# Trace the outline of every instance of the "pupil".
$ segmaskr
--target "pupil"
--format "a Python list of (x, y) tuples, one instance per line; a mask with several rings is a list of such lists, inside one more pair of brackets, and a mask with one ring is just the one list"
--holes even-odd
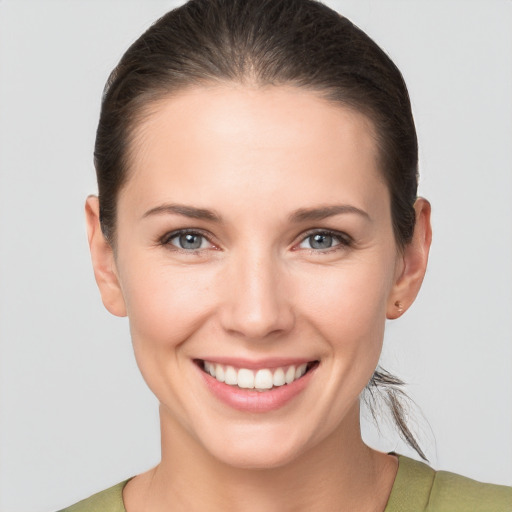
[(321, 249), (330, 248), (332, 245), (332, 236), (328, 235), (318, 234), (314, 235), (313, 235), (311, 243), (312, 248), (317, 249)]
[(185, 235), (180, 235), (179, 241), (182, 248), (187, 249), (196, 249), (200, 248), (201, 244), (201, 237), (200, 235), (190, 234), (183, 234)]

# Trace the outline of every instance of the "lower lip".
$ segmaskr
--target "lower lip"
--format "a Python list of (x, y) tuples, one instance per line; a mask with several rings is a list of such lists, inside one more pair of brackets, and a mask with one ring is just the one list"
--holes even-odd
[(269, 390), (260, 392), (255, 390), (245, 389), (221, 383), (198, 367), (200, 373), (210, 391), (221, 401), (235, 409), (242, 411), (256, 413), (261, 413), (276, 410), (284, 406), (302, 392), (309, 383), (317, 366), (309, 370), (305, 375), (289, 384), (273, 388)]

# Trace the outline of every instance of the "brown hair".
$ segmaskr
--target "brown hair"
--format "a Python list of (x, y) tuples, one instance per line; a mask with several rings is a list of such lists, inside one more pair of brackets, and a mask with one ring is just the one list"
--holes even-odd
[[(253, 85), (290, 85), (311, 90), (334, 102), (354, 109), (366, 115), (374, 125), (381, 170), (390, 192), (392, 222), (398, 247), (403, 247), (411, 240), (415, 223), (414, 204), (417, 193), (417, 138), (407, 89), (401, 73), (388, 56), (362, 31), (341, 15), (315, 0), (191, 0), (182, 6), (167, 13), (148, 29), (126, 52), (110, 76), (104, 92), (95, 148), (95, 161), (99, 190), (101, 228), (107, 240), (115, 247), (116, 199), (128, 176), (131, 144), (134, 130), (149, 106), (160, 98), (190, 86), (224, 82), (249, 83)], [(399, 388), (401, 382), (378, 368), (367, 389), (384, 389), (395, 420), (403, 437), (421, 456), (425, 457), (403, 419)]]

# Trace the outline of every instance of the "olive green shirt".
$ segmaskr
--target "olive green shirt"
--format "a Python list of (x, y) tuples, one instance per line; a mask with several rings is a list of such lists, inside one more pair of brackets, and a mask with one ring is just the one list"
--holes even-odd
[[(512, 512), (512, 487), (481, 483), (456, 474), (444, 471), (435, 471), (425, 464), (403, 456), (399, 456), (399, 467), (392, 490), (384, 512)], [(127, 480), (112, 487), (59, 512), (126, 512), (122, 497), (122, 492)]]

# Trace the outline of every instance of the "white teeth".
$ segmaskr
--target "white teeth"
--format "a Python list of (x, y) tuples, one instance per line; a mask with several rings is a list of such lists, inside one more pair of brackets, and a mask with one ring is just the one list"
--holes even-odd
[(231, 366), (227, 366), (226, 368), (225, 375), (225, 383), (231, 385), (237, 385), (238, 382), (237, 377), (237, 373), (235, 369)]
[(254, 381), (254, 387), (258, 389), (271, 389), (273, 385), (273, 379), (272, 372), (268, 369), (260, 369), (256, 374)]
[(296, 369), (295, 374), (295, 379), (297, 379), (304, 375), (306, 371), (307, 365), (308, 364), (302, 364)]
[(220, 382), (224, 382), (225, 380), (225, 374), (223, 366), (219, 364), (218, 363), (215, 367), (215, 374), (216, 379)]
[(238, 369), (238, 387), (246, 389), (250, 389), (254, 388), (254, 383), (255, 379), (254, 372), (250, 370), (246, 369)]
[(204, 364), (204, 368), (206, 372), (210, 374), (212, 377), (216, 377), (216, 370), (215, 365), (208, 362), (205, 362)]
[(305, 363), (298, 366), (293, 365), (286, 367), (280, 367), (272, 370), (264, 368), (256, 371), (243, 368), (237, 369), (232, 366), (226, 366), (205, 361), (203, 361), (203, 368), (205, 372), (209, 374), (218, 381), (244, 389), (255, 389), (259, 391), (263, 391), (291, 383), (300, 378), (306, 373), (308, 365)]
[(287, 371), (285, 377), (286, 384), (289, 384), (295, 380), (295, 366), (290, 366)]
[(274, 386), (281, 386), (285, 384), (286, 383), (284, 370), (281, 368), (279, 368), (274, 372), (272, 381)]

